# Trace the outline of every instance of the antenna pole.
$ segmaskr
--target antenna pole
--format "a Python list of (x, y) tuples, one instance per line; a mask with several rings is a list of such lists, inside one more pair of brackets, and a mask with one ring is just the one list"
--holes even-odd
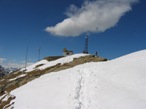
[(86, 35), (85, 44), (85, 51), (84, 49), (83, 53), (87, 53), (88, 55), (88, 34)]
[(25, 65), (25, 70), (27, 66), (27, 62), (28, 54), (28, 46), (26, 50), (26, 54)]
[(38, 53), (38, 62), (40, 59), (40, 48), (39, 46)]

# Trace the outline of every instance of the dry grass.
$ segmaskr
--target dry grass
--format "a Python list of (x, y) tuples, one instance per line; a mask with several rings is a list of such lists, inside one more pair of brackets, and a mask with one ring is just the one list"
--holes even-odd
[(45, 64), (40, 64), (35, 67), (36, 68), (37, 68), (44, 65)]
[[(13, 96), (8, 93), (9, 94), (5, 95), (1, 100), (0, 98), (0, 109), (6, 109), (12, 105), (14, 104), (12, 103), (11, 105), (10, 102), (15, 99), (15, 96)], [(8, 97), (7, 101), (4, 101), (4, 97), (5, 98)]]

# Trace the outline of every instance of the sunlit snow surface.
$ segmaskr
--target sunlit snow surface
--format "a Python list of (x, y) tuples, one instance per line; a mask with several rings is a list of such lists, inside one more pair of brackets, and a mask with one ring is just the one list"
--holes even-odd
[(70, 69), (65, 70), (44, 75), (11, 92), (11, 94), (16, 96), (16, 99), (11, 102), (14, 102), (14, 109), (146, 109), (146, 50), (141, 51), (137, 52), (106, 62), (101, 62), (99, 63), (95, 62), (83, 64)]
[[(77, 58), (86, 56), (89, 54), (85, 54), (81, 53), (80, 54), (76, 54), (64, 57), (53, 61), (49, 61), (45, 60), (45, 59), (38, 62), (34, 64), (27, 67), (26, 70), (26, 72), (28, 72), (38, 69), (42, 70), (48, 67), (49, 67), (59, 64), (57, 63), (63, 64), (68, 63), (72, 61), (73, 61), (74, 58)], [(41, 65), (42, 63), (42, 66), (36, 68), (36, 66)], [(25, 68), (24, 68), (22, 69), (21, 70), (21, 71), (25, 70)]]

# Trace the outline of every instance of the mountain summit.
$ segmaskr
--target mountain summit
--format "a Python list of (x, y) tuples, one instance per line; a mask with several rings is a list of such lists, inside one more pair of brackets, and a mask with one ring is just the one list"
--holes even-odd
[[(46, 69), (49, 65), (52, 69), (47, 69), (47, 72), (50, 72), (20, 87), (16, 88), (9, 93), (6, 93), (0, 97), (2, 102), (9, 101), (5, 107), (9, 107), (8, 109), (12, 108), (17, 109), (145, 109), (146, 105), (146, 84), (145, 86), (146, 80), (146, 68), (145, 70), (146, 62), (146, 50), (141, 50), (143, 51), (136, 52), (116, 59), (104, 62), (91, 62), (87, 61), (77, 66), (71, 66), (73, 61), (80, 62), (73, 59), (73, 56), (69, 57), (62, 58), (55, 61), (46, 62), (36, 63), (36, 65), (31, 66), (26, 69), (24, 74), (17, 76), (17, 78), (12, 78), (18, 81), (21, 78), (25, 78), (25, 76), (29, 74), (29, 71), (34, 72), (30, 74), (34, 75), (35, 72)], [(82, 60), (86, 58), (80, 56), (77, 60)], [(57, 67), (53, 67), (56, 61), (58, 61)], [(62, 68), (59, 66), (64, 65)], [(10, 82), (13, 79), (9, 79)]]

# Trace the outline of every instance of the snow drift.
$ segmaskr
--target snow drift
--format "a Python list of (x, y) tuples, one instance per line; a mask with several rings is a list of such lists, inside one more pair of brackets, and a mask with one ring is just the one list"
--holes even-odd
[(70, 69), (65, 70), (54, 73), (47, 74), (15, 90), (10, 93), (15, 96), (16, 96), (16, 100), (11, 101), (15, 103), (10, 107), (14, 107), (14, 109), (145, 109), (146, 107), (146, 66), (146, 50), (141, 51), (137, 52), (106, 62), (99, 62), (101, 63), (94, 62), (83, 64)]

